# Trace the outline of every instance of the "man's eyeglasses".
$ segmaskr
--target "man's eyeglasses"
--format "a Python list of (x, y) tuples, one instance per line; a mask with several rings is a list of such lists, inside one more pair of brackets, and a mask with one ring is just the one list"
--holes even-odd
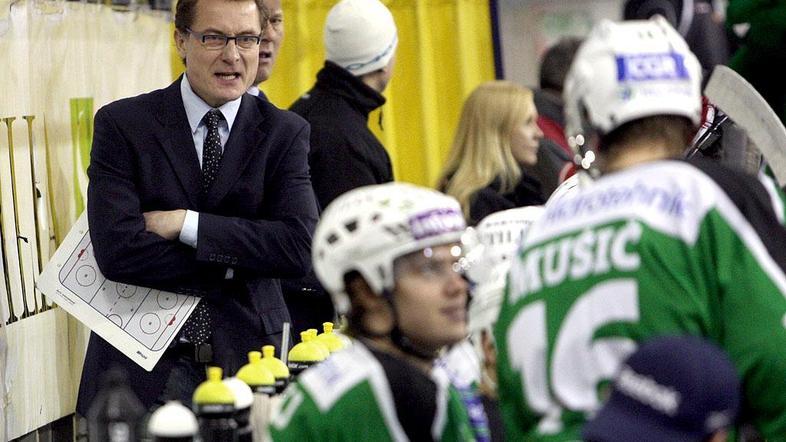
[(194, 31), (187, 27), (186, 30), (200, 40), (202, 44), (206, 49), (213, 50), (221, 50), (227, 45), (230, 40), (234, 40), (237, 47), (241, 49), (255, 49), (259, 44), (261, 39), (261, 35), (244, 35), (230, 36), (219, 34), (207, 34)]

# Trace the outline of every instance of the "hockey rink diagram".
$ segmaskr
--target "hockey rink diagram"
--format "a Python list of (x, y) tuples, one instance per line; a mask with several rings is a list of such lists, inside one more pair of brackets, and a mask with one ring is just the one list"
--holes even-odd
[(152, 351), (159, 351), (164, 349), (179, 326), (185, 319), (195, 303), (194, 297), (114, 282), (105, 278), (98, 269), (89, 235), (87, 232), (63, 264), (58, 276), (61, 285), (109, 320), (140, 344)]

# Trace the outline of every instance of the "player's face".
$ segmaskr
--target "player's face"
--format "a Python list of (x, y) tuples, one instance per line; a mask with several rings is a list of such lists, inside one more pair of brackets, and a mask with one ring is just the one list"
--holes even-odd
[(539, 145), (539, 140), (543, 137), (543, 133), (537, 125), (537, 113), (533, 112), (530, 116), (522, 121), (514, 127), (511, 137), (511, 150), (514, 157), (519, 164), (526, 165), (534, 165), (537, 161), (537, 156)]
[(282, 43), (284, 36), (284, 18), (281, 0), (264, 0), (264, 3), (270, 15), (267, 25), (263, 33), (259, 49), (259, 56), (258, 69), (254, 84), (258, 84), (267, 80), (270, 76)]
[(425, 350), (435, 351), (447, 345), (457, 342), (467, 336), (467, 307), (468, 283), (457, 270), (461, 248), (455, 244), (450, 244), (425, 249), (397, 259), (395, 266), (396, 284), (394, 292), (395, 305), (398, 324), (403, 334), (411, 340), (414, 345)]
[[(193, 91), (210, 106), (217, 107), (242, 96), (255, 78), (259, 59), (259, 47), (255, 45), (248, 49), (239, 48), (234, 40), (228, 42), (226, 46), (219, 49), (212, 49), (204, 46), (201, 38), (193, 33), (176, 31), (175, 38), (179, 55), (186, 61), (186, 74)], [(217, 34), (230, 36), (247, 35), (259, 36), (261, 32), (260, 15), (254, 1), (198, 0), (194, 21), (191, 26), (191, 31), (202, 34)]]

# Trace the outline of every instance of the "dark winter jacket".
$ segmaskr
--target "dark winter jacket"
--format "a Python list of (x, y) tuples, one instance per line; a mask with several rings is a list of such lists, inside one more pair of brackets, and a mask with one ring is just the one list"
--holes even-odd
[(387, 152), (367, 126), (368, 114), (385, 103), (383, 96), (347, 71), (327, 60), (325, 66), (318, 72), (316, 85), (289, 108), (304, 118), (311, 124), (311, 149), (309, 159), (313, 187), (322, 210), (334, 199), (349, 190), (362, 186), (393, 181), (392, 166)]
[(479, 190), (471, 197), (470, 210), (470, 218), (468, 221), (470, 225), (475, 225), (488, 215), (500, 211), (520, 207), (545, 204), (545, 200), (542, 194), (540, 183), (535, 179), (523, 173), (521, 179), (514, 189), (507, 193), (500, 193), (500, 188), (501, 184), (499, 179), (494, 180), (491, 184)]

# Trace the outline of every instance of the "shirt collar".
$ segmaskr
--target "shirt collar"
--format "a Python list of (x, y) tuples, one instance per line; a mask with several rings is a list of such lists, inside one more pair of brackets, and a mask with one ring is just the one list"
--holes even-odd
[[(180, 85), (181, 93), (187, 117), (192, 133), (195, 134), (200, 123), (205, 114), (212, 108), (193, 91), (185, 73)], [(222, 114), (227, 123), (230, 133), (239, 108), (243, 96), (228, 102), (217, 108)]]

